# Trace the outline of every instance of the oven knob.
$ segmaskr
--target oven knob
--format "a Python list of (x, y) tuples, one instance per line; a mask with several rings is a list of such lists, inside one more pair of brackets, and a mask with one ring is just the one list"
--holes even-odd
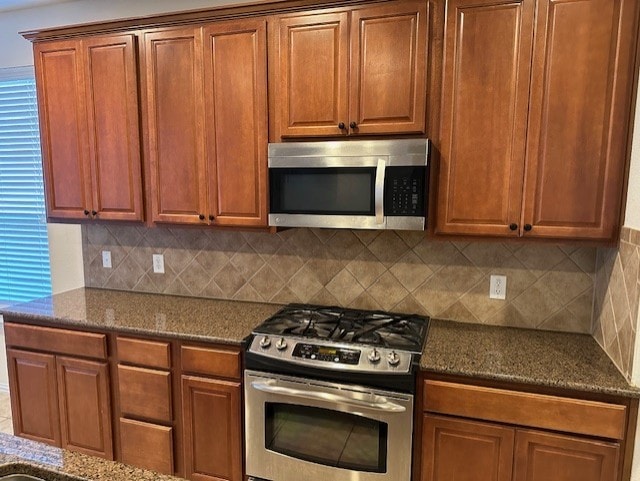
[(389, 365), (394, 366), (398, 365), (400, 362), (400, 358), (395, 351), (391, 351), (387, 356), (387, 360)]
[(284, 338), (280, 338), (276, 343), (276, 348), (279, 350), (283, 350), (287, 348), (287, 343), (285, 339)]
[(264, 336), (260, 341), (259, 343), (260, 347), (266, 349), (270, 347), (271, 343), (271, 341), (268, 336)]
[(381, 360), (380, 354), (376, 348), (374, 348), (369, 354), (368, 356), (368, 360), (372, 363), (376, 363), (380, 361), (380, 358)]

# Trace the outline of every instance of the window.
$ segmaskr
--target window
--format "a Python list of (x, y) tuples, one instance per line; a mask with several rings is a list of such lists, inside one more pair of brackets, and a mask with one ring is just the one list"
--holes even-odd
[(51, 294), (50, 269), (39, 136), (35, 82), (32, 68), (0, 69), (0, 305), (30, 300)]

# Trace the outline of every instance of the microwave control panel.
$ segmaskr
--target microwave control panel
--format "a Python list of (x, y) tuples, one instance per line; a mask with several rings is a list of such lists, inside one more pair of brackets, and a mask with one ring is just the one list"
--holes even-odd
[(425, 208), (425, 200), (426, 192), (425, 187), (426, 167), (387, 167), (385, 179), (384, 210), (386, 216), (424, 216)]

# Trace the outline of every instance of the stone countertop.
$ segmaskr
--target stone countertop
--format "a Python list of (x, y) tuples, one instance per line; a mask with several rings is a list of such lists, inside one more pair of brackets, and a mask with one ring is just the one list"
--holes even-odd
[(640, 389), (630, 386), (595, 340), (589, 335), (481, 325), (437, 320), (432, 320), (427, 341), (422, 355), (420, 367), (424, 371), (435, 373), (503, 381), (630, 397), (640, 397)]
[(80, 288), (37, 300), (0, 309), (0, 313), (7, 317), (15, 315), (26, 321), (54, 323), (60, 326), (124, 332), (146, 335), (164, 336), (186, 340), (212, 342), (239, 345), (255, 326), (272, 315), (280, 309), (280, 305), (183, 297), (86, 288)]
[(164, 475), (95, 457), (72, 452), (10, 435), (0, 433), (0, 476), (12, 474), (24, 474), (43, 478), (49, 481), (148, 481), (179, 481), (182, 479), (171, 476)]

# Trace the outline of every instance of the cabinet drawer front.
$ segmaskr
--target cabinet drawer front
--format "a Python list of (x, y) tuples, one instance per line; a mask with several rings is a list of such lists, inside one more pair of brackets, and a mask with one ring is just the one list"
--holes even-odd
[(167, 369), (171, 368), (170, 345), (168, 342), (152, 341), (117, 336), (117, 354), (119, 362), (141, 365), (148, 367)]
[(624, 439), (626, 420), (626, 406), (606, 403), (499, 389), (437, 381), (425, 380), (424, 385), (424, 408), (428, 411), (439, 413), (493, 421), (614, 439)]
[(236, 350), (228, 350), (198, 347), (192, 346), (181, 346), (182, 371), (238, 379), (240, 378), (240, 352)]
[(6, 345), (62, 354), (99, 359), (107, 359), (106, 335), (62, 329), (16, 324), (8, 322), (4, 324)]
[(173, 428), (162, 426), (126, 419), (120, 418), (121, 461), (127, 464), (169, 475), (173, 474), (174, 469), (173, 450)]
[(141, 368), (118, 365), (118, 377), (121, 415), (126, 416), (137, 417), (165, 422), (172, 422), (171, 395), (171, 373)]

